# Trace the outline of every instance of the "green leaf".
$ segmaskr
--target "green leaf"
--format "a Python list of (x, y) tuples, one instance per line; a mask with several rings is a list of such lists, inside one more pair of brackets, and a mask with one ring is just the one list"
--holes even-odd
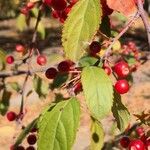
[(71, 98), (71, 99), (60, 102), (55, 105), (56, 106), (50, 107), (50, 110), (49, 110), (42, 115), (38, 127), (39, 127), (38, 138), (39, 136), (37, 143), (38, 150), (71, 150), (71, 148), (74, 142), (77, 130), (79, 124), (80, 116), (80, 107), (79, 103), (76, 98)]
[(91, 131), (91, 139), (90, 150), (101, 150), (103, 146), (104, 142), (104, 131), (101, 123), (93, 119), (92, 118)]
[(8, 91), (5, 89), (4, 89), (2, 93), (2, 97), (0, 101), (0, 113), (1, 115), (5, 115), (8, 109), (9, 105), (10, 98), (12, 93)]
[(81, 67), (85, 67), (94, 65), (98, 60), (97, 58), (89, 56), (85, 56), (83, 57), (79, 60), (79, 64)]
[(11, 82), (13, 83), (9, 83), (9, 84), (13, 90), (17, 91), (18, 92), (21, 90), (20, 85), (16, 82)]
[(117, 122), (117, 126), (118, 128), (121, 132), (123, 131), (128, 127), (130, 119), (130, 114), (126, 107), (122, 104), (121, 100), (121, 96), (116, 92), (114, 90), (114, 101), (112, 109), (112, 112)]
[(33, 81), (33, 85), (36, 92), (38, 94), (40, 98), (46, 98), (46, 97), (49, 92), (49, 83), (45, 81), (41, 78), (39, 76), (35, 75)]
[(38, 118), (34, 119), (21, 133), (17, 139), (14, 145), (16, 148), (19, 144), (23, 143), (22, 142), (28, 134), (36, 125), (38, 121)]
[(80, 59), (83, 55), (84, 51), (88, 46), (87, 42), (91, 42), (96, 32), (99, 28), (99, 24), (101, 23), (102, 11), (99, 0), (79, 0), (74, 6), (69, 14), (69, 15), (64, 25), (62, 37), (62, 42), (66, 55), (70, 60), (75, 61)]
[(37, 30), (40, 35), (41, 39), (45, 39), (45, 34), (46, 36), (45, 30), (45, 26), (40, 22), (38, 26), (38, 29)]
[(112, 106), (113, 100), (113, 90), (112, 83), (110, 79), (103, 69), (97, 67), (91, 66), (93, 67), (88, 67), (84, 68), (82, 73), (81, 75), (81, 79), (86, 102), (91, 113), (97, 120), (104, 118), (110, 111)]
[(16, 21), (17, 21), (16, 25), (17, 23), (17, 27), (20, 31), (24, 31), (22, 30), (26, 29), (27, 25), (26, 23), (26, 19), (25, 15), (21, 14), (17, 17)]

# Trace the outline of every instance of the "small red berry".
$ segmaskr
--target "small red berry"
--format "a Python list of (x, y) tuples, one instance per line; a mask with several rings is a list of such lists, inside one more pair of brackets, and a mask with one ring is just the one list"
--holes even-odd
[(26, 6), (27, 6), (28, 9), (32, 9), (35, 5), (35, 3), (33, 2), (28, 2)]
[(8, 64), (12, 64), (14, 61), (14, 57), (10, 55), (6, 57), (6, 61)]
[(19, 44), (17, 44), (16, 47), (16, 51), (19, 52), (24, 52), (25, 51), (25, 47), (23, 45)]
[(7, 119), (10, 121), (14, 121), (15, 120), (17, 116), (15, 112), (11, 111), (7, 113)]
[(14, 149), (17, 150), (24, 150), (26, 149), (22, 146), (18, 146)]
[(29, 11), (30, 10), (26, 7), (24, 7), (20, 9), (20, 12), (26, 16), (28, 15)]
[(137, 126), (136, 131), (139, 136), (142, 136), (144, 133), (144, 131), (143, 127), (138, 127)]
[(63, 61), (59, 63), (57, 69), (58, 67), (58, 71), (61, 72), (67, 72), (71, 69), (70, 68), (72, 65), (70, 61)]
[(80, 92), (82, 90), (82, 86), (81, 82), (79, 82), (75, 85), (74, 89), (74, 93), (76, 93), (76, 94)]
[(37, 58), (37, 64), (41, 65), (41, 66), (46, 64), (47, 62), (47, 60), (45, 56), (43, 55), (39, 55)]
[(50, 68), (46, 70), (45, 75), (48, 79), (53, 79), (57, 76), (58, 72), (55, 68)]
[(127, 137), (123, 137), (122, 139), (121, 137), (120, 144), (123, 148), (127, 148), (128, 147), (130, 143), (130, 139)]
[(129, 85), (127, 81), (128, 80), (118, 80), (115, 85), (115, 90), (120, 94), (124, 94), (128, 92), (129, 90)]
[(111, 68), (107, 66), (106, 66), (102, 68), (104, 69), (104, 71), (108, 74), (106, 75), (110, 75), (112, 72)]
[(32, 146), (30, 146), (25, 149), (27, 150), (34, 150), (36, 149)]
[(110, 15), (113, 13), (113, 9), (109, 8), (107, 4), (107, 1), (105, 0), (100, 0), (100, 2), (102, 5), (102, 10), (103, 14), (102, 12), (103, 16), (104, 17)]
[(119, 61), (121, 62), (116, 63), (113, 69), (114, 69), (114, 71), (118, 76), (119, 78), (123, 78), (128, 76), (130, 72), (129, 67), (127, 63), (123, 61)]
[(52, 0), (51, 3), (51, 5), (55, 10), (60, 11), (64, 10), (67, 6), (67, 4), (66, 0)]
[(97, 41), (93, 41), (90, 45), (90, 53), (95, 54), (99, 52), (100, 52), (101, 48), (101, 46), (99, 42)]
[(30, 145), (34, 145), (35, 144), (37, 140), (36, 135), (32, 134), (27, 137), (27, 141)]
[(148, 139), (147, 140), (145, 144), (145, 145), (147, 149), (145, 150), (150, 150), (150, 138)]
[(137, 139), (133, 140), (132, 140), (129, 145), (129, 150), (145, 150), (145, 148), (144, 144), (141, 140)]

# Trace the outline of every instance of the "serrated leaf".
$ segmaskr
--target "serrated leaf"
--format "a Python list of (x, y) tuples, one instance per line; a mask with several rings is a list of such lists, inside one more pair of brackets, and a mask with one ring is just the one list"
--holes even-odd
[(26, 23), (26, 19), (25, 15), (21, 14), (17, 17), (16, 21), (17, 21), (16, 25), (17, 23), (17, 27), (20, 31), (24, 31), (22, 30), (26, 29), (27, 25)]
[(2, 93), (2, 97), (0, 101), (0, 113), (1, 115), (5, 115), (8, 109), (9, 105), (10, 98), (12, 93), (8, 91), (5, 89), (4, 89)]
[(16, 82), (13, 82), (9, 83), (9, 84), (13, 90), (16, 90), (14, 91), (19, 92), (21, 90), (20, 85)]
[(74, 6), (69, 14), (69, 15), (64, 25), (62, 37), (62, 42), (66, 55), (70, 60), (75, 61), (80, 59), (83, 55), (84, 51), (87, 47), (88, 46), (87, 42), (91, 42), (92, 39), (99, 27), (100, 22), (101, 24), (102, 11), (99, 0), (79, 0)]
[(82, 57), (79, 61), (79, 65), (82, 67), (85, 67), (94, 65), (98, 60), (97, 58), (88, 56), (86, 56)]
[(115, 118), (117, 122), (117, 126), (118, 128), (121, 132), (123, 131), (128, 127), (130, 119), (130, 114), (126, 107), (122, 104), (121, 99), (121, 97), (118, 93), (114, 91), (114, 100), (112, 110), (113, 115)]
[(17, 139), (14, 145), (16, 148), (19, 144), (23, 143), (22, 142), (28, 134), (36, 125), (38, 121), (38, 118), (34, 119), (21, 133)]
[(104, 118), (110, 112), (113, 102), (113, 88), (112, 83), (110, 79), (103, 69), (100, 69), (102, 68), (91, 66), (93, 67), (88, 67), (84, 68), (81, 75), (81, 79), (83, 87), (86, 103), (93, 116), (94, 117), (99, 120), (100, 119)]
[(38, 138), (39, 136), (37, 143), (38, 150), (71, 150), (71, 148), (75, 139), (76, 134), (79, 123), (80, 117), (80, 108), (79, 103), (76, 98), (71, 98), (71, 99), (63, 101), (58, 103), (49, 110), (43, 114), (38, 126), (39, 127)]
[(38, 94), (40, 98), (46, 98), (46, 97), (49, 92), (49, 83), (45, 81), (41, 78), (39, 76), (35, 75), (33, 81), (33, 85), (36, 92)]
[(101, 150), (103, 146), (104, 142), (104, 131), (101, 123), (95, 120), (92, 120), (91, 129), (91, 139), (90, 150)]

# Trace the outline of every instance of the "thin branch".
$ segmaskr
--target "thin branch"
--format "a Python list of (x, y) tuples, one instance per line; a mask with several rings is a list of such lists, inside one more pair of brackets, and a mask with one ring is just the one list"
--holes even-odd
[(149, 47), (150, 49), (150, 24), (148, 20), (148, 18), (143, 7), (143, 3), (142, 0), (137, 0), (137, 5), (139, 12), (140, 15), (143, 21), (145, 28), (147, 32), (148, 41)]

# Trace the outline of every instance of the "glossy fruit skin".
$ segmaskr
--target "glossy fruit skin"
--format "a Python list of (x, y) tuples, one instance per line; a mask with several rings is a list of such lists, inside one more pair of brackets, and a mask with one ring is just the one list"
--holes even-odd
[(17, 116), (15, 112), (11, 111), (7, 113), (7, 119), (10, 121), (14, 121), (15, 120)]
[(144, 143), (140, 140), (138, 139), (134, 139), (136, 140), (132, 140), (129, 145), (129, 150), (134, 150), (132, 149), (137, 150), (145, 150), (145, 148)]
[(67, 6), (67, 2), (64, 0), (52, 0), (51, 3), (51, 5), (55, 10), (60, 11), (64, 10)]
[(143, 127), (138, 127), (137, 126), (136, 131), (139, 136), (142, 136), (144, 133), (144, 131)]
[(70, 71), (71, 63), (70, 61), (63, 61), (59, 63), (57, 67), (59, 72), (69, 72)]
[(118, 80), (115, 85), (115, 90), (120, 94), (124, 94), (128, 92), (129, 90), (129, 86), (128, 81), (123, 79), (124, 80)]
[(17, 44), (15, 49), (16, 49), (17, 52), (21, 52), (20, 53), (25, 51), (25, 47), (23, 45), (19, 44)]
[(6, 62), (9, 64), (13, 64), (14, 61), (14, 57), (10, 55), (6, 57)]
[(52, 68), (47, 69), (45, 73), (45, 76), (49, 79), (53, 79), (57, 76), (58, 72), (55, 68), (51, 67)]
[(111, 68), (107, 66), (106, 66), (102, 68), (104, 69), (104, 71), (108, 74), (106, 75), (110, 75), (112, 72)]
[(36, 135), (32, 134), (28, 136), (27, 139), (28, 144), (33, 145), (35, 144), (37, 140)]
[(123, 61), (119, 61), (121, 62), (116, 63), (113, 69), (115, 73), (116, 73), (119, 78), (124, 78), (128, 76), (130, 72), (129, 67), (127, 63)]
[(147, 140), (145, 144), (146, 148), (146, 150), (149, 150), (150, 148), (150, 138), (148, 139)]
[(99, 42), (98, 41), (94, 41), (90, 44), (89, 49), (90, 47), (90, 53), (95, 54), (99, 52), (100, 52), (101, 48), (101, 46)]
[(27, 150), (34, 150), (36, 149), (32, 146), (30, 146), (25, 149)]
[(128, 147), (130, 143), (130, 139), (127, 137), (123, 137), (122, 139), (121, 137), (120, 144), (123, 148), (127, 148)]
[(32, 9), (35, 5), (35, 3), (33, 2), (28, 2), (26, 6), (27, 6), (28, 9)]
[(39, 55), (37, 58), (37, 64), (41, 65), (42, 66), (46, 64), (47, 62), (47, 60), (45, 56), (43, 55)]

